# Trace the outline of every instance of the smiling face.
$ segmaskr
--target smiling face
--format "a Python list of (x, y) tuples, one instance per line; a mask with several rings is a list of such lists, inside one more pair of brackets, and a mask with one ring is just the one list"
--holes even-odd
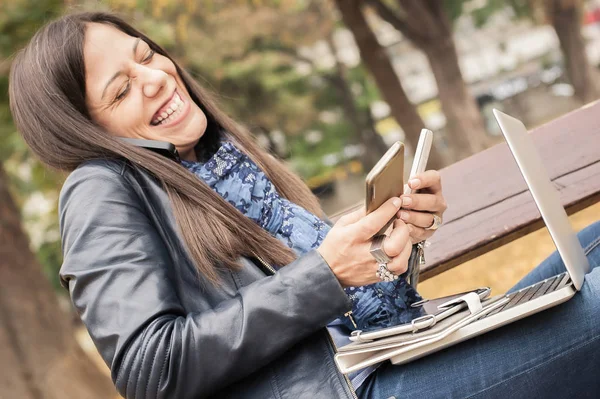
[(84, 51), (87, 107), (93, 120), (114, 136), (166, 141), (175, 145), (182, 159), (196, 161), (194, 147), (206, 130), (207, 122), (205, 114), (191, 98), (172, 61), (161, 55), (154, 53), (146, 42), (128, 35), (110, 25), (89, 22), (86, 29)]

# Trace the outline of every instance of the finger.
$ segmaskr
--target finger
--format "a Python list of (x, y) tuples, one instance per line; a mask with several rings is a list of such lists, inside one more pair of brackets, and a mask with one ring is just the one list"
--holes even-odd
[(390, 257), (393, 258), (399, 255), (402, 251), (405, 245), (406, 241), (410, 239), (408, 227), (404, 222), (398, 219), (394, 223), (394, 227), (392, 231), (388, 237), (384, 240), (384, 244), (383, 248), (385, 253)]
[(423, 228), (432, 226), (434, 219), (433, 214), (429, 212), (410, 211), (406, 210), (399, 210), (398, 215), (403, 222), (419, 227)]
[(347, 213), (341, 217), (340, 217), (336, 223), (336, 225), (344, 226), (352, 224), (357, 222), (361, 219), (365, 217), (366, 213), (366, 211), (365, 206), (359, 206), (361, 207), (357, 209), (348, 213)]
[(411, 239), (413, 244), (429, 239), (434, 233), (436, 231), (432, 230), (427, 230), (423, 228), (414, 226), (415, 225), (408, 225), (409, 230)]
[(394, 257), (391, 262), (389, 262), (387, 266), (389, 270), (398, 275), (403, 273), (407, 270), (408, 266), (408, 260), (412, 251), (412, 242), (409, 240), (407, 240), (401, 252), (398, 256)]
[(364, 217), (355, 224), (359, 230), (359, 233), (365, 240), (370, 238), (374, 235), (392, 219), (401, 206), (402, 202), (399, 197), (393, 197), (387, 201), (377, 209)]
[[(402, 195), (402, 207), (406, 209), (424, 211), (435, 213), (443, 213), (447, 207), (444, 197), (440, 194), (412, 194), (408, 195)], [(398, 217), (402, 217), (399, 214)]]
[(429, 170), (422, 173), (416, 175), (409, 180), (408, 184), (412, 190), (423, 189), (427, 188), (430, 192), (434, 193), (441, 192), (442, 188), (441, 183), (441, 177), (440, 173), (436, 170)]
[(393, 228), (395, 229), (397, 228), (401, 228), (407, 224), (400, 219), (396, 219), (393, 224)]

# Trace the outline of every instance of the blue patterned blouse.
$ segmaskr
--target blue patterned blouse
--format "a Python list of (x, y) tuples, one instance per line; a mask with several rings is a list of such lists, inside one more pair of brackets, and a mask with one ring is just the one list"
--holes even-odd
[[(206, 163), (182, 161), (182, 165), (195, 174), (243, 214), (250, 218), (275, 237), (285, 243), (299, 256), (319, 246), (331, 228), (328, 224), (307, 210), (281, 197), (272, 183), (253, 161), (243, 153), (230, 141), (223, 141), (214, 155)], [(392, 282), (381, 282), (367, 286), (346, 288), (345, 290), (352, 302), (352, 314), (356, 327), (348, 317), (342, 316), (330, 325), (331, 330), (342, 324), (346, 327), (346, 339), (340, 339), (339, 327), (334, 333), (337, 345), (349, 343), (347, 334), (356, 328), (363, 329), (379, 328), (407, 322), (418, 316), (418, 312), (407, 305), (421, 299), (417, 292), (406, 282), (405, 277)]]

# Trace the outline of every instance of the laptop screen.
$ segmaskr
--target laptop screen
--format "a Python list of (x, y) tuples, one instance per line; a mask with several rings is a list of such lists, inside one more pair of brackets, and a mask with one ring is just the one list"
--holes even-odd
[(560, 200), (559, 193), (553, 186), (539, 154), (535, 147), (532, 139), (523, 123), (519, 120), (495, 109), (494, 114), (497, 121), (530, 191), (571, 278), (576, 289), (580, 290), (586, 273), (590, 270), (589, 263), (570, 223), (565, 210)]

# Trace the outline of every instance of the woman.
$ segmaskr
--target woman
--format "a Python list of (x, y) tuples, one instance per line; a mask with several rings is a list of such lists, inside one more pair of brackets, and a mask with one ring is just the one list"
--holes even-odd
[[(347, 331), (349, 310), (365, 311), (364, 306), (347, 295), (343, 288), (378, 285), (377, 264), (368, 252), (372, 237), (394, 215), (398, 216), (384, 249), (392, 259), (386, 266), (395, 277), (407, 269), (413, 243), (429, 237), (433, 231), (425, 229), (446, 209), (437, 172), (426, 172), (410, 184), (425, 193), (390, 200), (369, 216), (359, 211), (342, 218), (331, 230), (317, 215), (322, 215), (317, 202), (300, 180), (254, 144), (247, 133), (217, 108), (215, 101), (153, 41), (113, 15), (98, 12), (68, 15), (42, 28), (14, 61), (10, 78), (11, 111), (21, 134), (38, 157), (51, 167), (72, 171), (61, 190), (59, 209), (64, 258), (60, 276), (105, 362), (110, 367), (117, 390), (125, 397), (166, 397), (170, 398), (225, 397), (331, 398), (354, 397), (379, 398), (421, 395), (425, 397), (492, 396), (511, 391), (512, 396), (531, 395), (531, 375), (537, 378), (536, 393), (583, 394), (598, 387), (594, 371), (597, 364), (599, 322), (592, 316), (598, 302), (600, 275), (595, 269), (588, 277), (584, 290), (567, 304), (399, 368), (388, 364), (353, 375), (351, 383), (336, 370), (332, 358), (335, 350), (325, 325), (337, 336)], [(175, 145), (182, 159), (181, 163), (126, 142), (121, 137), (168, 141)], [(598, 225), (592, 226), (580, 236), (594, 266), (598, 264)], [(564, 267), (554, 255), (521, 283), (530, 283)], [(573, 383), (562, 385), (557, 377), (540, 378), (538, 373), (560, 371)], [(560, 332), (577, 327), (578, 335), (567, 335)], [(403, 294), (408, 296), (406, 285), (398, 284)]]

